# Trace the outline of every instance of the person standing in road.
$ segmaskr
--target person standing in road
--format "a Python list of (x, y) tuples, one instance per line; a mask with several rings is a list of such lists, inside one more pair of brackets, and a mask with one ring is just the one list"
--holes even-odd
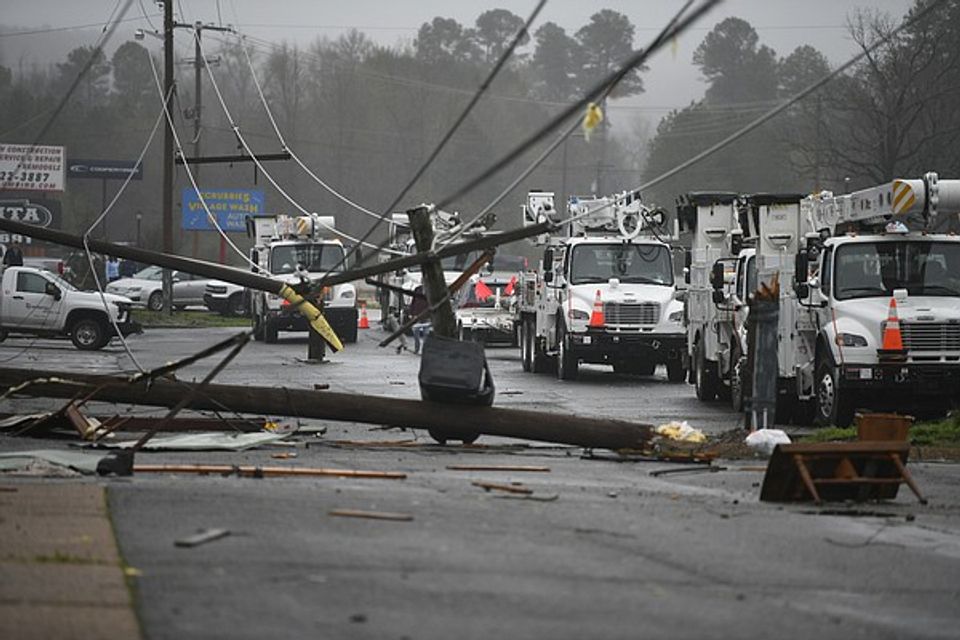
[(118, 259), (113, 256), (108, 256), (105, 266), (106, 277), (108, 282), (112, 282), (120, 278), (120, 267)]
[(3, 256), (3, 266), (23, 266), (23, 255), (19, 242), (14, 241), (8, 248), (6, 252)]
[[(429, 304), (424, 294), (423, 287), (421, 284), (415, 288), (408, 311), (409, 317), (414, 318), (424, 311), (429, 308)], [(412, 330), (414, 341), (414, 353), (419, 354), (421, 348), (421, 344), (431, 327), (431, 321), (430, 316), (428, 316), (412, 325)]]

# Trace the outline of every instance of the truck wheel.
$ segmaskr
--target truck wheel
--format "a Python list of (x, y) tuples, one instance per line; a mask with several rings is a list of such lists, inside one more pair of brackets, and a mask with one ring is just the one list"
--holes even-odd
[(704, 348), (702, 340), (698, 340), (695, 349), (695, 383), (696, 395), (699, 400), (703, 402), (708, 402), (714, 400), (716, 396), (716, 382), (715, 378), (708, 369)]
[(263, 330), (264, 342), (268, 344), (275, 344), (278, 340), (278, 329), (276, 324), (268, 320), (263, 320)]
[(522, 367), (524, 372), (533, 372), (534, 348), (534, 340), (530, 326), (530, 322), (524, 319), (519, 325), (521, 356)]
[(680, 359), (673, 359), (666, 362), (667, 378), (670, 383), (681, 383), (685, 381), (687, 374), (686, 370), (683, 366), (683, 361)]
[(579, 363), (577, 357), (570, 352), (566, 331), (562, 323), (558, 329), (558, 342), (559, 352), (557, 358), (557, 375), (560, 380), (572, 381), (577, 379)]
[(148, 299), (147, 304), (148, 309), (152, 311), (162, 311), (163, 307), (163, 293), (159, 291), (155, 291), (151, 293)]
[(529, 334), (532, 345), (533, 355), (533, 373), (546, 373), (552, 368), (552, 361), (546, 354), (535, 332), (535, 321), (531, 321)]
[(815, 424), (822, 427), (830, 426), (845, 427), (850, 425), (854, 416), (854, 409), (851, 403), (839, 389), (836, 369), (826, 358), (822, 358), (817, 365), (816, 386), (816, 403)]
[(92, 318), (81, 318), (74, 323), (70, 331), (71, 335), (71, 339), (75, 347), (81, 350), (99, 350), (109, 342), (109, 338), (104, 323), (98, 319)]
[(0, 329), (0, 342), (1, 342), (5, 341), (8, 336), (8, 331), (4, 329)]
[(226, 315), (237, 317), (243, 317), (247, 315), (247, 311), (242, 292), (238, 292), (231, 295), (228, 299), (226, 307)]

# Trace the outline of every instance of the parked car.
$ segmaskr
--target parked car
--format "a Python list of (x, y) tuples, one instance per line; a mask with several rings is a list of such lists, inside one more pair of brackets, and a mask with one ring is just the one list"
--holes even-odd
[[(106, 292), (129, 297), (135, 305), (157, 311), (163, 309), (162, 277), (162, 268), (157, 266), (149, 266), (126, 278), (121, 278), (107, 285)], [(173, 271), (173, 306), (178, 310), (190, 305), (203, 305), (206, 286), (210, 279), (178, 271)]]
[(482, 278), (474, 276), (471, 282), (462, 289), (457, 301), (456, 315), (458, 332), (460, 339), (488, 343), (501, 343), (517, 346), (516, 316), (516, 276), (508, 279), (486, 276)]
[(209, 310), (225, 316), (246, 317), (250, 315), (248, 296), (244, 287), (228, 282), (217, 280), (208, 280), (203, 298), (204, 303)]

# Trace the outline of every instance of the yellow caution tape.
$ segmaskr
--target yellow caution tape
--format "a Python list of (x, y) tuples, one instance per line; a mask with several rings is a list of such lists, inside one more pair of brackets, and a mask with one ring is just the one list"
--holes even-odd
[(590, 103), (587, 107), (587, 109), (583, 119), (582, 126), (585, 137), (589, 142), (590, 133), (603, 121), (603, 113), (599, 106), (594, 103)]
[(331, 347), (335, 351), (339, 351), (343, 349), (343, 345), (337, 335), (329, 324), (325, 319), (318, 308), (298, 294), (288, 285), (284, 285), (279, 294), (293, 306), (297, 307), (298, 311), (307, 319), (312, 328), (318, 332)]

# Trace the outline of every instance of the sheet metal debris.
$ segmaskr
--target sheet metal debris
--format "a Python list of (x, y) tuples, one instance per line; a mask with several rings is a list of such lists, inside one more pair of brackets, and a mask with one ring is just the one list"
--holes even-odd
[(37, 468), (38, 462), (87, 475), (93, 475), (97, 473), (98, 466), (107, 454), (95, 454), (76, 451), (52, 450), (32, 450), (28, 451), (10, 452), (0, 454), (0, 472), (26, 472), (32, 475), (44, 475), (42, 466)]
[[(143, 445), (142, 450), (159, 451), (221, 451), (242, 452), (283, 440), (290, 434), (262, 433), (205, 433), (178, 435), (162, 437), (154, 437)], [(136, 441), (100, 443), (99, 447), (107, 448), (128, 449), (132, 448), (136, 445)]]

